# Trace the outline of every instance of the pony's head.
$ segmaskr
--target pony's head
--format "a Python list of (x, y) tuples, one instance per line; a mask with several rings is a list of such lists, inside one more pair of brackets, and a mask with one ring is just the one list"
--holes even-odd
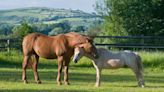
[(74, 54), (73, 59), (74, 63), (77, 63), (78, 61), (78, 59), (79, 61), (82, 56), (87, 56), (88, 57), (97, 59), (99, 57), (97, 51), (96, 47), (93, 45), (93, 46), (87, 43), (86, 43), (84, 44), (83, 44), (74, 48)]
[(84, 56), (85, 52), (84, 52), (83, 48), (77, 47), (74, 49), (74, 54), (73, 59), (74, 63), (77, 63), (78, 61), (78, 59), (79, 61), (81, 57)]
[(97, 50), (94, 44), (93, 43), (93, 39), (87, 36), (86, 37), (86, 41), (83, 43), (78, 45), (77, 47), (83, 48), (84, 52), (87, 54), (91, 55), (92, 57), (96, 59), (97, 57), (98, 59), (98, 55)]
[(73, 49), (74, 48), (78, 47), (83, 49), (84, 50), (86, 54), (88, 54), (94, 58), (96, 58), (94, 59), (98, 58), (98, 55), (97, 50), (94, 44), (93, 43), (93, 38), (89, 36), (79, 34), (74, 32), (69, 32), (71, 33), (68, 33), (65, 35), (70, 37), (70, 43), (72, 47), (73, 45)]

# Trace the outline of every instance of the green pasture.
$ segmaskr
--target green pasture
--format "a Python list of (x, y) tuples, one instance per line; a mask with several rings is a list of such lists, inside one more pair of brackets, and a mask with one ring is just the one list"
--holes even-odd
[(36, 84), (33, 77), (33, 73), (31, 69), (28, 69), (27, 73), (27, 77), (29, 82), (29, 84), (24, 84), (21, 80), (21, 75), (22, 71), (21, 67), (22, 59), (22, 54), (17, 51), (13, 51), (9, 53), (5, 52), (0, 52), (0, 92), (6, 91), (17, 92), (23, 91), (24, 92), (77, 92), (163, 92), (164, 90), (164, 52), (152, 52), (140, 51), (139, 54), (141, 55), (145, 69), (144, 72), (144, 77), (146, 85), (146, 87), (144, 88), (137, 87), (137, 83), (135, 79), (134, 75), (130, 69), (126, 68), (111, 70), (107, 69), (103, 70), (102, 74), (102, 78), (101, 87), (96, 88), (94, 85), (96, 77), (95, 76), (96, 72), (90, 60), (86, 58), (82, 58), (77, 64), (75, 64), (71, 61), (70, 65), (69, 74), (69, 80), (71, 84), (67, 86), (65, 85), (58, 86), (56, 82), (57, 70), (57, 64), (56, 60), (50, 60), (42, 59), (41, 57), (39, 64), (39, 75), (42, 82), (42, 84)]

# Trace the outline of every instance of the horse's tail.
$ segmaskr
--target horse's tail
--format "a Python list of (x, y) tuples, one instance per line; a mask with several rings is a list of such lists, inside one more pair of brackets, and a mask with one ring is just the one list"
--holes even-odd
[(138, 69), (140, 72), (143, 72), (143, 69), (142, 60), (138, 53), (134, 53), (136, 54), (136, 61)]

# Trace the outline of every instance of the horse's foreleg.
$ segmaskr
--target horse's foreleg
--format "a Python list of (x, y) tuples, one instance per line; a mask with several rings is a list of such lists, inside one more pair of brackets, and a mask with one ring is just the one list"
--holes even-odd
[(64, 66), (64, 79), (65, 85), (69, 85), (70, 83), (68, 81), (68, 65)]
[(57, 81), (58, 85), (59, 85), (63, 84), (61, 82), (61, 75), (63, 63), (63, 57), (61, 56), (62, 57), (58, 57), (58, 70)]
[(23, 62), (22, 65), (22, 79), (26, 85), (27, 82), (28, 84), (26, 74), (26, 70), (30, 57), (31, 56), (24, 56)]
[[(32, 68), (34, 73), (34, 77), (37, 84), (41, 84), (41, 82), (38, 75), (37, 66), (38, 65), (39, 56), (35, 55), (34, 58), (35, 59), (34, 61), (32, 61), (34, 63), (32, 64)], [(35, 60), (37, 60), (35, 61)]]
[(70, 60), (68, 57), (63, 63), (64, 63), (64, 79), (65, 85), (69, 85), (70, 83), (68, 81), (68, 70), (69, 68), (68, 67)]
[(99, 87), (100, 85), (101, 74), (101, 70), (103, 69), (101, 69), (96, 66), (95, 69), (96, 67), (96, 80), (95, 87)]

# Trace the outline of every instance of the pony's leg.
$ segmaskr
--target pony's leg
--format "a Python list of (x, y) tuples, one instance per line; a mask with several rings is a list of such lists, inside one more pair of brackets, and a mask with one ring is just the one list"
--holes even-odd
[(95, 69), (96, 67), (96, 80), (95, 87), (99, 87), (100, 85), (101, 73), (101, 71), (102, 69), (96, 66)]
[(137, 81), (138, 81), (138, 86), (140, 86), (140, 87), (144, 88), (145, 84), (143, 79), (142, 72), (141, 71), (137, 69), (133, 69), (134, 74), (135, 73)]
[(65, 60), (64, 65), (64, 79), (65, 85), (70, 85), (70, 83), (68, 81), (68, 71), (69, 67), (68, 67), (70, 59), (66, 59), (68, 60)]
[(39, 59), (39, 56), (38, 55), (34, 55), (34, 59), (37, 61), (33, 61), (32, 67), (34, 75), (35, 80), (37, 84), (41, 84), (41, 82), (38, 75), (37, 67)]
[(22, 79), (26, 85), (27, 82), (28, 84), (26, 74), (26, 70), (28, 63), (30, 59), (30, 56), (29, 55), (25, 55), (23, 60), (22, 67)]
[(63, 84), (61, 82), (61, 75), (63, 63), (63, 56), (59, 56), (61, 57), (58, 57), (58, 70), (57, 81), (58, 85), (59, 85)]

